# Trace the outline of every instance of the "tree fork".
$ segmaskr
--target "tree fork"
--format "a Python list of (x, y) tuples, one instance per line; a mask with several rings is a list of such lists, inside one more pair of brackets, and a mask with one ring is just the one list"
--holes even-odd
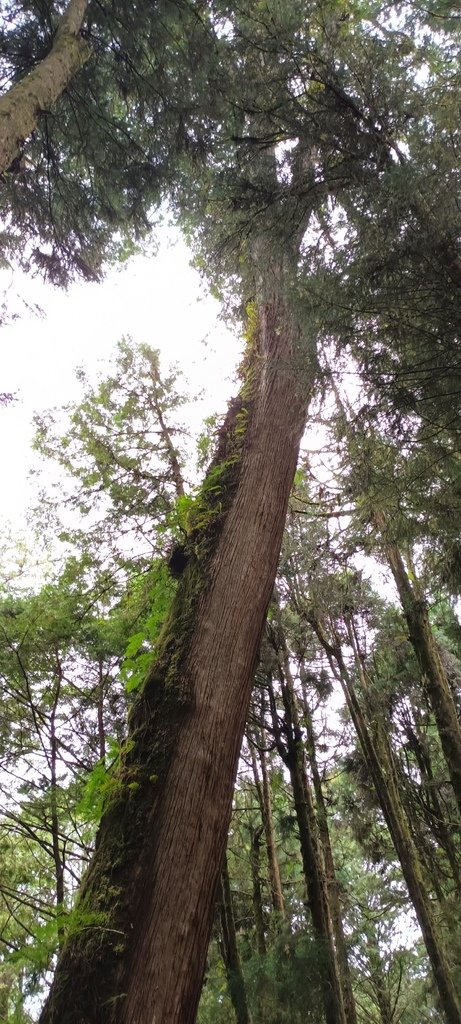
[(125, 753), (114, 781), (114, 792), (100, 824), (94, 857), (84, 880), (69, 934), (57, 967), (54, 982), (40, 1021), (48, 1024), (194, 1024), (199, 999), (215, 895), (224, 856), (235, 775), (264, 621), (274, 582), (288, 501), (316, 363), (312, 356), (309, 371), (300, 374), (298, 357), (303, 341), (301, 328), (289, 314), (283, 287), (287, 269), (281, 257), (266, 276), (267, 285), (252, 323), (240, 397), (231, 407), (220, 433), (218, 451), (192, 512), (185, 567), (152, 669), (132, 714)]

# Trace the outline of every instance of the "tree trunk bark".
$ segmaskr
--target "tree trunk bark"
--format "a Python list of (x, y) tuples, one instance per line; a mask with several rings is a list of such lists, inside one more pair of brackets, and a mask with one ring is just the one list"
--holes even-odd
[(60, 21), (50, 53), (23, 79), (15, 84), (0, 99), (0, 174), (7, 172), (13, 163), (21, 154), (25, 142), (37, 125), (41, 114), (49, 110), (56, 102), (71, 80), (86, 62), (90, 55), (90, 48), (80, 35), (89, 0), (70, 0)]
[(215, 893), (224, 856), (235, 775), (264, 621), (274, 582), (287, 505), (305, 421), (310, 381), (300, 370), (302, 331), (289, 313), (283, 283), (292, 278), (293, 262), (281, 257), (265, 270), (265, 288), (258, 301), (258, 315), (252, 314), (242, 388), (221, 429), (217, 454), (190, 515), (190, 531), (186, 547), (187, 561), (159, 646), (158, 655), (131, 716), (129, 737), (111, 798), (101, 822), (94, 857), (82, 885), (74, 923), (56, 970), (54, 983), (41, 1017), (42, 1024), (194, 1024), (209, 938)]
[(222, 952), (228, 985), (229, 993), (234, 1010), (237, 1024), (251, 1024), (251, 1019), (248, 1007), (245, 985), (237, 944), (237, 940), (233, 910), (231, 889), (226, 856), (223, 871), (221, 876), (220, 913), (222, 940)]

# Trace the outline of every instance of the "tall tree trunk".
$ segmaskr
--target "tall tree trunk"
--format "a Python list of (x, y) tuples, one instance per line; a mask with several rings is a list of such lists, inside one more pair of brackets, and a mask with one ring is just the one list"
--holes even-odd
[(383, 537), (383, 549), (393, 575), (408, 628), (410, 641), (412, 645), (422, 673), (422, 678), (436, 722), (457, 805), (461, 815), (461, 727), (452, 693), (444, 670), (430, 624), (427, 604), (416, 582), (412, 584), (408, 575), (402, 555), (398, 546), (386, 539), (386, 519), (382, 512), (374, 511), (374, 520)]
[(111, 799), (100, 824), (94, 857), (81, 887), (75, 927), (59, 960), (52, 988), (40, 1024), (192, 1024), (195, 1020), (211, 924), (214, 899), (225, 850), (235, 775), (264, 621), (273, 586), (300, 438), (304, 427), (310, 382), (300, 372), (301, 330), (288, 311), (284, 282), (293, 278), (293, 259), (279, 257), (265, 272), (256, 315), (252, 315), (241, 397), (233, 402), (221, 431), (217, 453), (190, 517), (190, 532), (186, 548), (187, 561), (159, 646), (158, 655), (131, 715), (129, 737)]
[(303, 688), (303, 715), (306, 731), (306, 751), (311, 770), (316, 803), (318, 828), (323, 851), (328, 899), (336, 947), (338, 967), (343, 997), (344, 1008), (347, 1024), (357, 1024), (357, 1015), (347, 951), (347, 947), (343, 924), (342, 912), (339, 895), (339, 890), (329, 832), (328, 817), (320, 774), (317, 761), (315, 736), (311, 713), (304, 687)]
[(459, 832), (457, 826), (448, 819), (446, 808), (440, 798), (437, 784), (432, 766), (430, 747), (417, 719), (417, 712), (413, 711), (415, 718), (414, 728), (409, 721), (404, 726), (408, 748), (412, 753), (418, 766), (421, 780), (421, 785), (418, 799), (424, 815), (426, 824), (432, 838), (435, 842), (444, 852), (450, 868), (458, 899), (461, 895), (461, 869), (460, 854), (453, 840), (453, 836)]
[(106, 751), (106, 741), (104, 715), (105, 701), (104, 684), (107, 678), (104, 672), (104, 658), (99, 654), (98, 661), (98, 675), (97, 698), (97, 712), (98, 734), (99, 758), (102, 763), (105, 763)]
[(80, 36), (89, 0), (70, 0), (59, 24), (50, 53), (23, 79), (11, 87), (0, 99), (0, 174), (8, 170), (16, 159), (20, 156), (25, 142), (37, 125), (41, 114), (49, 110), (56, 102), (71, 80), (89, 58), (90, 54), (89, 46)]
[(9, 1015), (9, 998), (14, 979), (14, 975), (10, 968), (3, 966), (0, 973), (0, 1024), (7, 1024), (11, 1019)]
[[(381, 537), (382, 549), (393, 576), (409, 632), (409, 639), (413, 647), (422, 675), (422, 679), (436, 722), (444, 755), (458, 808), (461, 815), (461, 724), (451, 690), (431, 627), (429, 619), (427, 603), (413, 571), (411, 581), (400, 548), (389, 535), (388, 517), (382, 508), (372, 507), (371, 520)], [(354, 432), (351, 427), (351, 412), (333, 382), (333, 389), (338, 407), (341, 412), (344, 427), (350, 440)]]
[(274, 729), (279, 752), (289, 771), (299, 832), (304, 875), (313, 927), (319, 947), (319, 957), (321, 988), (326, 1024), (347, 1024), (343, 1000), (327, 890), (322, 848), (318, 828), (311, 789), (306, 773), (304, 747), (302, 742), (293, 684), (286, 646), (282, 651), (278, 650), (280, 676), (285, 717), (282, 740), (281, 731), (277, 723), (277, 715), (273, 690), (271, 695)]
[(396, 1006), (393, 1007), (389, 988), (387, 984), (387, 976), (385, 971), (373, 922), (369, 922), (367, 929), (367, 953), (370, 972), (370, 985), (379, 1010), (381, 1024), (393, 1024)]
[(180, 455), (173, 441), (172, 434), (166, 422), (163, 412), (161, 401), (159, 400), (158, 391), (164, 387), (160, 375), (158, 364), (158, 356), (154, 354), (154, 357), (149, 356), (151, 364), (151, 377), (153, 385), (152, 392), (150, 398), (151, 406), (160, 427), (160, 434), (164, 444), (177, 497), (179, 498), (185, 496), (185, 491), (180, 462)]
[(251, 1019), (248, 1007), (245, 984), (238, 950), (229, 874), (228, 870), (227, 857), (225, 857), (224, 867), (221, 875), (220, 894), (220, 913), (223, 961), (225, 966), (229, 992), (235, 1014), (237, 1024), (251, 1024)]
[[(259, 802), (265, 835), (269, 877), (272, 905), (275, 912), (285, 919), (285, 907), (281, 884), (280, 870), (277, 855), (273, 818), (271, 790), (266, 757), (266, 742), (265, 729), (261, 727), (258, 738), (258, 746), (249, 738), (254, 780)], [(261, 776), (259, 772), (256, 755), (256, 750), (258, 751)]]
[[(265, 959), (267, 951), (264, 917), (261, 888), (260, 865), (260, 854), (261, 838), (265, 827), (261, 825), (254, 829), (250, 829), (251, 848), (250, 853), (250, 859), (253, 888), (253, 906), (255, 923), (257, 951), (261, 960), (260, 966), (261, 970), (258, 974), (257, 990), (254, 994), (253, 1007), (253, 1019), (256, 1024), (270, 1024), (272, 1017), (269, 1005), (271, 1001), (266, 981), (265, 968)], [(280, 919), (277, 914), (277, 925)]]
[(64, 937), (62, 918), (64, 907), (64, 855), (60, 838), (58, 804), (58, 794), (59, 790), (57, 773), (58, 761), (58, 739), (56, 731), (56, 716), (60, 697), (62, 681), (62, 670), (58, 652), (56, 652), (56, 682), (49, 722), (50, 753), (48, 758), (50, 774), (50, 802), (51, 820), (50, 824), (55, 880), (55, 898), (59, 943), (62, 944)]
[[(395, 848), (422, 933), (447, 1024), (461, 1024), (461, 1008), (452, 979), (452, 975), (440, 934), (427, 894), (420, 862), (400, 795), (393, 759), (387, 736), (378, 718), (374, 718), (373, 733), (369, 728), (356, 694), (352, 679), (344, 660), (338, 637), (331, 644), (316, 614), (311, 610), (308, 614), (309, 620), (328, 657), (332, 670), (341, 683), (345, 698), (362, 750), (374, 784), (375, 790)], [(362, 674), (363, 668), (358, 661), (357, 670)]]
[(253, 897), (253, 908), (255, 924), (257, 949), (260, 956), (265, 956), (266, 952), (266, 943), (262, 899), (260, 869), (261, 871), (260, 854), (261, 837), (263, 830), (263, 824), (257, 828), (250, 830), (250, 839), (251, 843), (250, 856), (250, 863), (252, 879)]

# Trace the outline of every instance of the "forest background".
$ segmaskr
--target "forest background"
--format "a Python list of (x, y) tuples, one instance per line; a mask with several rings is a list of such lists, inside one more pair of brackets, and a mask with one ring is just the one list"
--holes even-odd
[[(4, 132), (4, 257), (65, 287), (76, 274), (94, 280), (109, 260), (128, 257), (151, 229), (152, 211), (167, 198), (232, 328), (246, 336), (240, 394), (224, 419), (209, 418), (194, 450), (181, 428), (182, 384), (147, 344), (121, 340), (114, 363), (97, 382), (79, 373), (84, 398), (62, 410), (37, 411), (35, 448), (48, 466), (25, 539), (4, 546), (0, 650), (2, 682), (1, 961), (0, 1020), (31, 1021), (59, 963), (41, 1021), (151, 1021), (153, 1007), (163, 1020), (267, 1024), (324, 1020), (329, 1024), (461, 1021), (459, 912), (461, 779), (459, 573), (459, 14), (450, 4), (327, 4), (165, 5), (128, 14), (120, 7), (10, 3), (0, 39), (5, 85), (1, 124), (9, 126), (24, 109), (14, 83), (33, 82), (35, 121), (25, 134)], [(64, 39), (57, 93), (37, 102), (42, 80)], [(152, 850), (157, 864), (151, 916), (142, 908)], [(309, 434), (323, 437), (315, 458), (305, 442), (294, 474), (309, 404)], [(395, 601), (375, 589), (380, 565), (394, 583)], [(158, 966), (152, 967), (152, 919), (158, 927)], [(229, 826), (235, 764), (247, 720)], [(216, 657), (213, 690), (205, 680)], [(287, 502), (285, 533), (273, 587)]]

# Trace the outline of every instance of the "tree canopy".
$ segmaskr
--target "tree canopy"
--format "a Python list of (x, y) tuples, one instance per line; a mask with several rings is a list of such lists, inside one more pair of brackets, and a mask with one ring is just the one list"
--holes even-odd
[[(164, 212), (178, 219), (198, 265), (246, 337), (240, 391), (217, 429), (203, 483), (194, 487), (185, 472), (176, 378), (163, 376), (155, 351), (121, 341), (112, 373), (65, 414), (38, 411), (36, 447), (66, 474), (64, 495), (42, 494), (42, 533), (60, 534), (60, 568), (37, 585), (5, 578), (0, 601), (0, 669), (4, 690), (0, 741), (5, 808), (0, 824), (2, 862), (0, 1018), (26, 1021), (36, 1011), (27, 998), (52, 984), (40, 1017), (42, 1024), (143, 1024), (151, 1021), (266, 1024), (291, 1020), (347, 1024), (461, 1020), (459, 949), (461, 766), (458, 506), (460, 221), (459, 204), (459, 14), (451, 4), (245, 0), (244, 4), (171, 2), (45, 4), (9, 2), (0, 35), (3, 254), (63, 285), (76, 274), (92, 280), (113, 258), (127, 258)], [(322, 440), (297, 459), (306, 423)], [(383, 596), (376, 581), (384, 568), (393, 589)]]

